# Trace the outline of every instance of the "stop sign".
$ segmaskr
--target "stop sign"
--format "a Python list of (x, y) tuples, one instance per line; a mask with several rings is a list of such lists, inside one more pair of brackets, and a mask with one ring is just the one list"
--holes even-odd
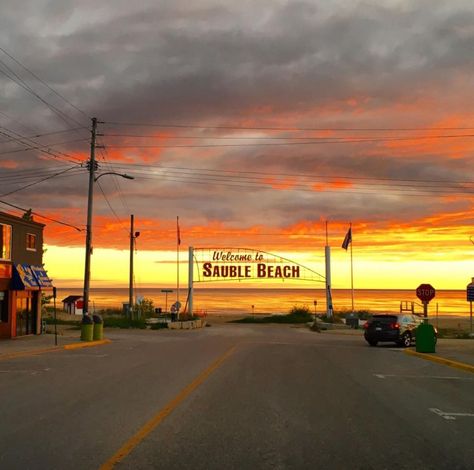
[(429, 284), (420, 284), (416, 290), (416, 294), (419, 299), (423, 302), (429, 303), (435, 296), (435, 289)]

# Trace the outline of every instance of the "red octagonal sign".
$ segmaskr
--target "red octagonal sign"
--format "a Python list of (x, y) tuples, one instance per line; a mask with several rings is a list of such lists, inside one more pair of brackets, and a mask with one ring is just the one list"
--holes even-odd
[(430, 302), (435, 296), (435, 289), (429, 284), (421, 284), (416, 290), (416, 294), (419, 299), (423, 302)]

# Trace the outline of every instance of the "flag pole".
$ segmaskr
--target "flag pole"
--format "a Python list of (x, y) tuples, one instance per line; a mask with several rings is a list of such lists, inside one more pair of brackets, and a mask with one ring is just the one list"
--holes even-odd
[(351, 239), (350, 247), (351, 253), (350, 251), (351, 267), (351, 297), (352, 313), (354, 313), (354, 292), (353, 273), (353, 240), (352, 227), (352, 223), (350, 223)]

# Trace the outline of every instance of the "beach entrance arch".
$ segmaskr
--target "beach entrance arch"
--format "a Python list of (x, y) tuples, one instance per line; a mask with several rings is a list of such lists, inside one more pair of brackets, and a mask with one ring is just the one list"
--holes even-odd
[[(197, 248), (189, 247), (188, 272), (188, 311), (192, 316), (193, 310), (193, 288), (195, 283), (270, 279), (275, 280), (293, 280), (326, 283), (325, 277), (315, 271), (296, 262), (275, 254), (250, 248)], [(198, 276), (194, 277), (195, 271)]]

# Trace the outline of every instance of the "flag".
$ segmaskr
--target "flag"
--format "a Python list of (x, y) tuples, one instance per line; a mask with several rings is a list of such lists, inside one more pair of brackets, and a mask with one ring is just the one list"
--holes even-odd
[(179, 217), (177, 217), (177, 242), (179, 246), (181, 243), (180, 232), (179, 221)]
[(345, 236), (344, 240), (342, 244), (342, 248), (346, 250), (347, 250), (349, 245), (352, 241), (352, 235), (351, 226)]

